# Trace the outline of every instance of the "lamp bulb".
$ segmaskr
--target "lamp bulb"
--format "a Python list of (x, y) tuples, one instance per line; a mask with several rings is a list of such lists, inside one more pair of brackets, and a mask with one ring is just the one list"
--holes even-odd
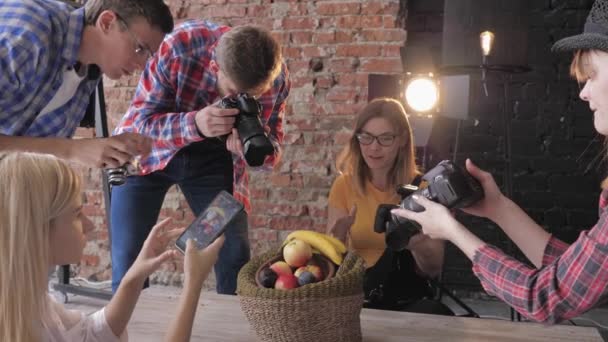
[(490, 55), (493, 46), (495, 35), (490, 31), (485, 31), (480, 34), (480, 41), (482, 53), (484, 57), (486, 57)]

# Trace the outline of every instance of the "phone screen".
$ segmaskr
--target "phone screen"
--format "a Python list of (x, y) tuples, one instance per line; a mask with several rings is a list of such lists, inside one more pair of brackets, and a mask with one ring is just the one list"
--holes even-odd
[(176, 242), (176, 246), (184, 253), (186, 249), (186, 243), (188, 239), (193, 239), (199, 249), (203, 249), (213, 242), (217, 237), (223, 233), (226, 227), (233, 219), (237, 214), (243, 210), (243, 205), (226, 191), (221, 191), (208, 206), (179, 237)]

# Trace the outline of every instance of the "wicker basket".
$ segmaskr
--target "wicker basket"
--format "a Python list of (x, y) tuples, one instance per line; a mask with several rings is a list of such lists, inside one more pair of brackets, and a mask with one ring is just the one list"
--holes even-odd
[(257, 287), (255, 276), (260, 266), (277, 255), (277, 252), (270, 252), (254, 258), (241, 269), (238, 276), (237, 291), (243, 312), (260, 339), (265, 342), (334, 341), (362, 341), (360, 318), (363, 301), (363, 276), (365, 271), (363, 258), (349, 252), (333, 278), (323, 281), (288, 290), (280, 290)]

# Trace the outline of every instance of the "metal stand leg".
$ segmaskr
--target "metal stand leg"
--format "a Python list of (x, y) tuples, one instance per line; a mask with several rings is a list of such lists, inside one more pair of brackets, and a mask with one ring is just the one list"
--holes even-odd
[[(64, 296), (64, 302), (68, 301), (67, 293), (108, 300), (112, 297), (112, 293), (108, 291), (85, 287), (86, 286), (77, 286), (70, 284), (70, 265), (62, 265), (58, 270), (58, 283), (53, 286), (55, 290), (61, 292)], [(107, 120), (105, 108), (105, 102), (103, 94), (103, 85), (101, 79), (96, 90), (92, 95), (85, 118), (94, 114), (95, 137), (108, 137), (109, 135), (107, 124)], [(105, 172), (102, 172), (102, 182), (109, 240), (109, 244), (111, 247), (110, 212), (110, 203), (111, 189), (107, 178)]]

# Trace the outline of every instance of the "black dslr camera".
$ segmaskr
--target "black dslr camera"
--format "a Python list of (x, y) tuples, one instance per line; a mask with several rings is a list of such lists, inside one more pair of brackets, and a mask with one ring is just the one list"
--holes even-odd
[(242, 143), (244, 156), (246, 161), (249, 166), (258, 166), (262, 165), (266, 157), (274, 153), (274, 147), (265, 132), (259, 117), (262, 110), (261, 104), (254, 98), (245, 93), (240, 93), (233, 97), (224, 97), (218, 105), (222, 108), (236, 108), (240, 111), (236, 117), (235, 125)]
[(397, 190), (402, 199), (400, 205), (382, 204), (377, 208), (374, 224), (374, 231), (378, 233), (384, 233), (387, 247), (398, 252), (405, 249), (411, 237), (420, 232), (421, 226), (416, 222), (391, 214), (391, 209), (402, 208), (418, 212), (424, 211), (423, 207), (419, 205), (413, 200), (412, 195), (416, 194), (443, 205), (450, 209), (467, 207), (482, 199), (484, 195), (481, 184), (464, 169), (448, 160), (444, 160), (428, 172), (421, 178), (429, 184), (426, 188), (420, 189), (414, 185), (399, 186)]

